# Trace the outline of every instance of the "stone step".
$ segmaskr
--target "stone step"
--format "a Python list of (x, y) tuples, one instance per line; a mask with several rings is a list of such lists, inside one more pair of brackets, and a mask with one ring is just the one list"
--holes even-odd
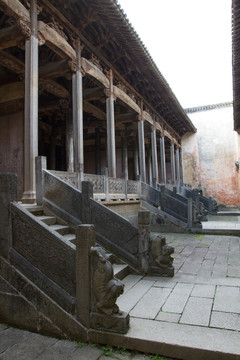
[(57, 220), (55, 216), (39, 215), (41, 216), (37, 215), (37, 218), (42, 221), (47, 225), (53, 225), (57, 223)]
[(76, 240), (76, 235), (73, 233), (69, 233), (62, 236), (64, 237), (64, 238), (69, 241), (73, 243), (74, 245)]
[(59, 233), (61, 235), (66, 235), (70, 233), (71, 232), (71, 228), (70, 230), (69, 226), (67, 226), (59, 224), (53, 224), (55, 225), (50, 225), (49, 227), (50, 229), (55, 231)]
[(116, 278), (120, 280), (121, 280), (126, 277), (129, 273), (130, 269), (128, 265), (126, 264), (113, 264), (114, 276)]
[(45, 215), (44, 214), (44, 210), (42, 206), (25, 204), (22, 204), (23, 207), (34, 215), (37, 216)]

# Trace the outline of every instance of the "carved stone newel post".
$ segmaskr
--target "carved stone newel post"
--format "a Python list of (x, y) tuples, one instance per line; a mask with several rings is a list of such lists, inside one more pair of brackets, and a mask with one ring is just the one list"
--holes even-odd
[[(37, 4), (36, 0), (31, 0), (30, 5), (30, 25), (29, 34), (25, 34), (30, 36), (28, 36), (25, 43), (25, 99), (24, 122), (24, 191), (22, 201), (26, 203), (31, 203), (35, 202), (36, 196), (35, 169), (35, 158), (38, 154), (38, 33), (37, 10)], [(27, 31), (28, 25), (25, 24)]]

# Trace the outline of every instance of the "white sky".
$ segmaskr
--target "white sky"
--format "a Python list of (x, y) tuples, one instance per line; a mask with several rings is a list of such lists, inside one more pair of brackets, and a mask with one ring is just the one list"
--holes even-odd
[(231, 47), (231, 0), (118, 0), (125, 13), (142, 40), (160, 71), (165, 78), (181, 104), (184, 108), (230, 101), (232, 100), (232, 71), (231, 66), (232, 62)]

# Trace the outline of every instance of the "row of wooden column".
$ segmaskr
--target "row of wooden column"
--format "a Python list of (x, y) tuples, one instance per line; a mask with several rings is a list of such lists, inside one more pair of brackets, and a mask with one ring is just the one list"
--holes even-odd
[[(22, 200), (25, 202), (32, 202), (36, 199), (35, 184), (35, 159), (38, 154), (38, 45), (37, 10), (36, 0), (31, 0), (30, 15), (30, 28), (31, 32), (30, 37), (26, 39), (25, 56), (25, 104), (24, 127), (24, 191)], [(76, 55), (76, 69), (72, 76), (72, 102), (73, 106), (71, 119), (71, 112), (67, 113), (66, 128), (66, 154), (68, 167), (68, 171), (74, 171), (80, 173), (81, 180), (83, 180), (84, 168), (84, 150), (83, 127), (83, 96), (82, 81), (81, 50), (80, 41), (78, 38), (75, 45)], [(106, 89), (106, 115), (107, 137), (107, 161), (108, 173), (110, 177), (116, 177), (116, 157), (115, 134), (114, 103), (113, 80), (112, 72), (110, 69), (109, 74), (109, 89)], [(135, 177), (140, 177), (143, 182), (146, 182), (146, 163), (143, 111), (143, 104), (141, 104), (141, 113), (138, 124), (138, 149), (135, 145), (134, 152), (134, 169)], [(158, 182), (158, 163), (156, 133), (156, 129), (153, 127), (151, 135), (151, 143), (152, 161), (148, 160), (149, 168), (149, 177), (150, 181)], [(180, 182), (180, 167), (179, 148), (174, 152), (174, 144), (171, 144), (172, 183)], [(165, 145), (163, 135), (160, 139), (161, 181), (164, 185), (167, 181), (166, 176)], [(127, 134), (125, 133), (123, 137), (122, 149), (124, 178), (128, 178)], [(100, 143), (100, 137), (98, 139)]]

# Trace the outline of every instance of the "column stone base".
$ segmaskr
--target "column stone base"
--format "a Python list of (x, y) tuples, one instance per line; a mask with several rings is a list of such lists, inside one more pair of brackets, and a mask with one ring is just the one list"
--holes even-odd
[(22, 203), (31, 204), (37, 203), (36, 202), (36, 192), (34, 191), (28, 191), (24, 192), (22, 197), (21, 199)]

